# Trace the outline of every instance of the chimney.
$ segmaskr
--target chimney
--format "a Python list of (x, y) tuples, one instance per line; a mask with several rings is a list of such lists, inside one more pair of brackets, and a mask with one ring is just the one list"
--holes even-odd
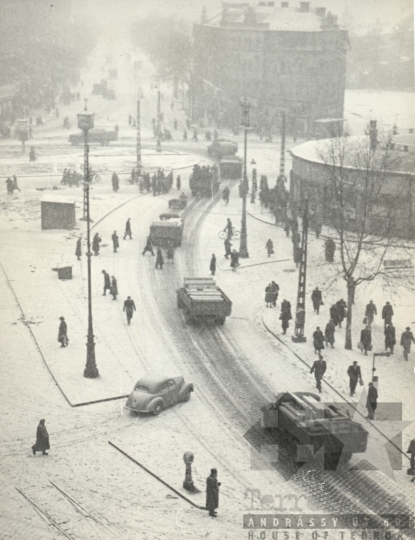
[(309, 12), (309, 10), (310, 2), (300, 2), (300, 12)]
[(317, 16), (324, 18), (325, 16), (326, 8), (324, 7), (317, 7), (315, 10)]
[(372, 151), (376, 150), (378, 140), (377, 139), (378, 132), (377, 127), (377, 121), (375, 120), (370, 120), (370, 126), (369, 130), (370, 140), (370, 147)]
[(284, 8), (288, 8), (289, 6), (289, 2), (285, 1), (283, 2), (281, 2), (281, 7)]

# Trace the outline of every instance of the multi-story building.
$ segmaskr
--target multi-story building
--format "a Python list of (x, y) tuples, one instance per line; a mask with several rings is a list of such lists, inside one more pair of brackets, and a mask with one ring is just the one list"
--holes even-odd
[(194, 60), (191, 93), (193, 119), (206, 117), (225, 125), (240, 125), (240, 97), (247, 97), (253, 106), (251, 112), (251, 121), (269, 129), (278, 124), (282, 109), (286, 112), (288, 130), (311, 135), (314, 129), (314, 121), (318, 119), (341, 119), (343, 114), (346, 67), (346, 52), (349, 47), (347, 31), (339, 28), (336, 17), (322, 7), (312, 9), (309, 2), (301, 2), (297, 5), (286, 1), (277, 6), (277, 2), (260, 1), (258, 5), (223, 3), (220, 16), (211, 21), (194, 24)]

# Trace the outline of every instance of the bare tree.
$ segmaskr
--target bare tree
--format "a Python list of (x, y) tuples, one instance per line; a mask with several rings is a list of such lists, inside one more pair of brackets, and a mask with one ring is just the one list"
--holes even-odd
[(319, 160), (325, 164), (323, 171), (325, 175), (322, 201), (325, 217), (334, 230), (340, 260), (338, 270), (346, 281), (347, 289), (347, 318), (345, 348), (352, 349), (352, 324), (353, 306), (356, 288), (363, 283), (372, 281), (378, 276), (387, 274), (384, 263), (387, 252), (394, 251), (404, 244), (401, 239), (405, 222), (404, 211), (407, 206), (407, 183), (404, 177), (390, 174), (397, 169), (397, 156), (389, 136), (378, 142), (376, 134), (371, 133), (368, 137), (361, 138), (341, 136), (322, 142), (317, 151)]

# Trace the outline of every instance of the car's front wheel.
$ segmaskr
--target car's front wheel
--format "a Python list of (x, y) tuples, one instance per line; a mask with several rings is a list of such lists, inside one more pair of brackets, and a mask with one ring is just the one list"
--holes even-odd
[(163, 404), (162, 403), (158, 403), (155, 407), (153, 413), (156, 417), (158, 415), (162, 412), (163, 408)]
[(185, 394), (183, 400), (184, 402), (188, 402), (190, 400), (191, 396), (191, 392), (189, 389)]

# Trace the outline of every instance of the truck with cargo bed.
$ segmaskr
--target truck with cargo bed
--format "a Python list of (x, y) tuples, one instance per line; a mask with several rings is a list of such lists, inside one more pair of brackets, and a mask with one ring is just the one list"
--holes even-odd
[(212, 322), (218, 325), (223, 325), (227, 316), (231, 315), (232, 303), (225, 293), (217, 286), (215, 280), (209, 277), (205, 278), (184, 278), (183, 286), (177, 290), (177, 304), (179, 309), (183, 310), (186, 324), (202, 322)]
[(177, 214), (168, 214), (166, 213), (161, 215), (159, 219), (154, 219), (150, 227), (150, 236), (153, 246), (168, 248), (170, 245), (176, 247), (181, 246), (182, 243), (184, 224), (183, 220), (178, 217)]
[(337, 403), (322, 403), (318, 395), (308, 392), (286, 392), (278, 394), (275, 402), (269, 403), (262, 408), (263, 414), (263, 427), (268, 430), (276, 429), (283, 437), (295, 445), (296, 461), (301, 462), (307, 462), (320, 450), (322, 450), (321, 457), (324, 461), (324, 469), (336, 469), (339, 464), (344, 464), (348, 462), (353, 453), (361, 453), (366, 451), (368, 432), (357, 422), (350, 418), (348, 409), (344, 409)]

